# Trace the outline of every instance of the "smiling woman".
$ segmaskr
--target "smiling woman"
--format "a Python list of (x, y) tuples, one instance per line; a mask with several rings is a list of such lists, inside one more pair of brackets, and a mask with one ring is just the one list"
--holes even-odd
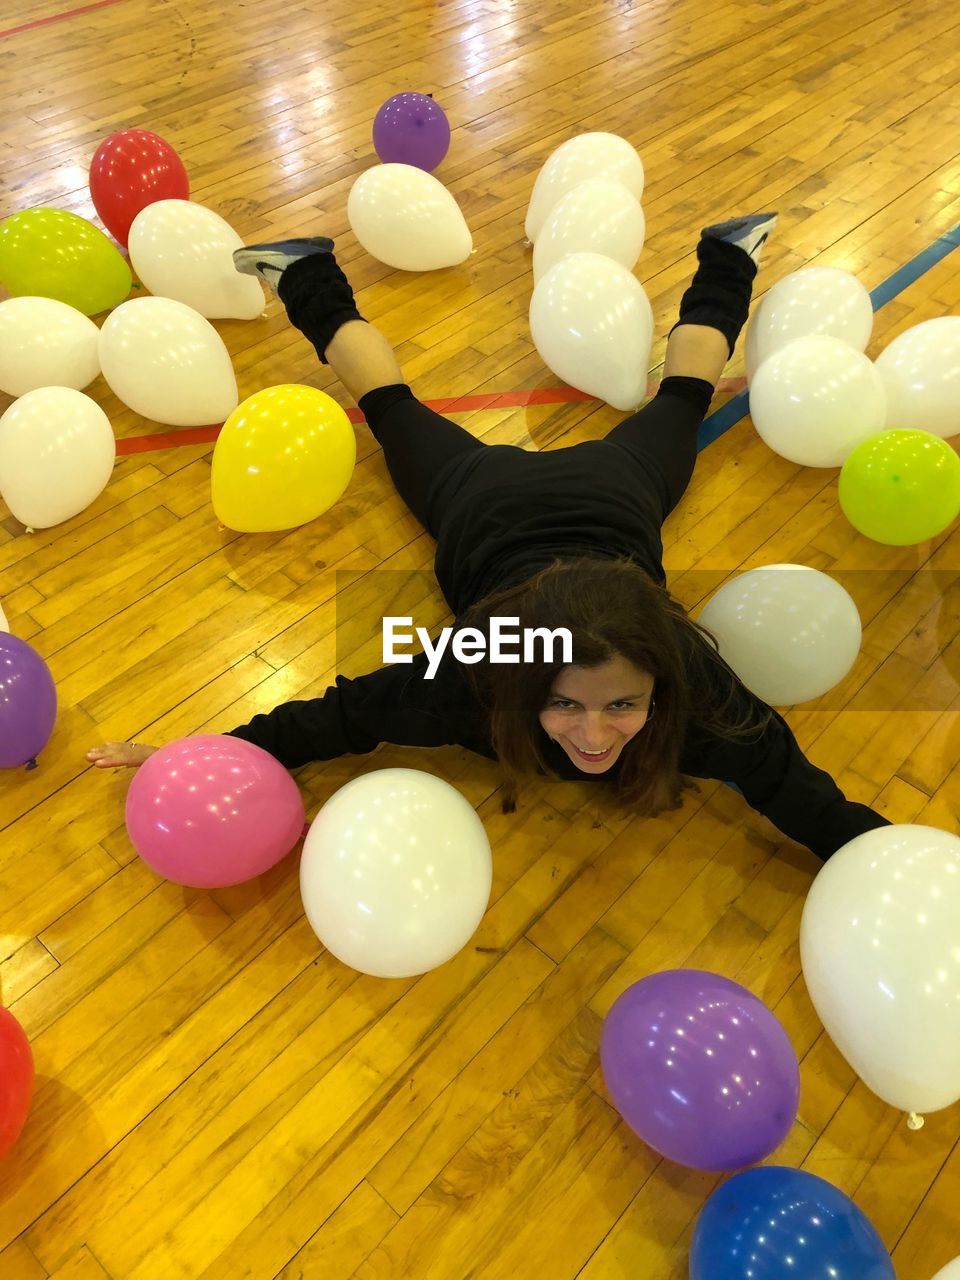
[(627, 559), (582, 558), (555, 562), (534, 577), (480, 602), (466, 617), (483, 632), (491, 618), (504, 613), (517, 614), (526, 628), (549, 630), (563, 623), (573, 634), (573, 662), (545, 661), (512, 668), (485, 661), (468, 675), (477, 701), (489, 709), (491, 739), (507, 780), (508, 803), (515, 797), (525, 777), (537, 772), (610, 781), (618, 798), (636, 811), (651, 814), (680, 806), (683, 791), (695, 786), (680, 775), (697, 772), (695, 762), (683, 756), (694, 725), (720, 743), (758, 736), (769, 726), (773, 712), (755, 699), (738, 695), (738, 682), (719, 656), (712, 639), (641, 566)]
[[(386, 338), (363, 318), (328, 237), (317, 235), (250, 246), (233, 253), (238, 272), (258, 276), (284, 302), (288, 315), (359, 403), (400, 496), (437, 542), (434, 566), (439, 586), (458, 623), (441, 645), (353, 680), (339, 679), (321, 698), (285, 703), (231, 732), (267, 750), (289, 768), (390, 742), (415, 746), (458, 744), (501, 762), (504, 811), (513, 809), (522, 780), (536, 774), (609, 782), (617, 799), (644, 816), (679, 807), (693, 776), (728, 781), (785, 833), (825, 858), (859, 833), (887, 823), (873, 809), (848, 801), (831, 777), (805, 759), (785, 721), (746, 689), (720, 657), (715, 643), (667, 593), (660, 530), (690, 483), (697, 454), (697, 431), (745, 321), (760, 253), (777, 219), (768, 213), (707, 226), (697, 245), (698, 267), (667, 345), (663, 378), (658, 395), (599, 439), (541, 452), (485, 442), (417, 400)], [(515, 621), (523, 637), (570, 632), (573, 653), (498, 660), (499, 624)], [(140, 762), (113, 743), (89, 754), (99, 767)], [(654, 681), (658, 692), (657, 714), (645, 729)]]

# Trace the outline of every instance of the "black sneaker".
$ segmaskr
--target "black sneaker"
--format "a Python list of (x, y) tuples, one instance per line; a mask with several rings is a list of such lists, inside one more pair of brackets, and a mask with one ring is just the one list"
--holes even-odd
[(702, 236), (727, 242), (743, 249), (758, 266), (763, 245), (774, 228), (778, 218), (777, 213), (766, 213), (744, 218), (734, 219), (705, 228), (701, 232)]
[(320, 253), (332, 253), (334, 246), (333, 240), (326, 237), (307, 237), (249, 246), (233, 251), (234, 268), (241, 273), (259, 277), (277, 295), (280, 275), (291, 263), (305, 257)]

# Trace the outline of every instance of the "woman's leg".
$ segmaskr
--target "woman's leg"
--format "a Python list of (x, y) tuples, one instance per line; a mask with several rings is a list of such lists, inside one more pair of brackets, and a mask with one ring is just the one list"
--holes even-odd
[(728, 340), (720, 330), (700, 324), (683, 322), (674, 328), (668, 339), (662, 378), (684, 377), (705, 381), (714, 389), (729, 358)]
[(380, 387), (404, 384), (404, 377), (391, 345), (383, 334), (372, 325), (361, 319), (349, 320), (339, 327), (324, 352), (324, 359), (334, 371), (340, 381), (357, 403), (368, 393)]
[(776, 219), (772, 214), (704, 229), (697, 248), (698, 270), (681, 301), (680, 316), (668, 339), (663, 378), (658, 394), (647, 405), (613, 429), (605, 439), (629, 450), (647, 468), (659, 491), (664, 519), (675, 507), (691, 481), (697, 454), (697, 430), (708, 410), (715, 388), (747, 317), (760, 251)]
[(327, 362), (359, 405), (373, 434), (383, 449), (387, 466), (398, 493), (429, 532), (435, 535), (441, 512), (436, 509), (437, 480), (452, 463), (486, 447), (468, 432), (420, 403), (404, 381), (402, 372), (387, 338), (360, 317), (349, 283), (330, 252), (305, 255), (288, 265), (280, 277), (277, 291), (293, 324), (312, 342), (323, 364)]

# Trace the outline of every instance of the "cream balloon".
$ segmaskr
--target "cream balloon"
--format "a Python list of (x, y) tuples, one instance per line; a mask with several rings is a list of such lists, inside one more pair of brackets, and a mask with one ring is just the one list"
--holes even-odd
[(349, 966), (376, 977), (407, 977), (427, 972), (453, 957), (471, 938), (486, 911), (492, 880), (491, 850), (484, 828), (474, 809), (458, 791), (439, 778), (421, 771), (393, 768), (366, 774), (346, 784), (327, 801), (308, 831), (301, 860), (300, 885), (305, 912), (317, 936), (332, 954)]
[(842, 1054), (873, 1092), (890, 1105), (911, 1113), (937, 1112), (960, 1097), (960, 837), (930, 826), (909, 824), (875, 829), (854, 838), (825, 863), (806, 898), (800, 929), (801, 960), (807, 988), (821, 1021)]
[(562, 259), (546, 273), (534, 289), (530, 307), (530, 324), (533, 341), (544, 363), (562, 380), (623, 410), (636, 409), (645, 397), (653, 332), (652, 310), (642, 285), (625, 267), (609, 258), (593, 253), (576, 253)]
[(58, 386), (81, 390), (96, 378), (100, 371), (98, 355), (99, 332), (94, 322), (78, 310), (60, 301), (43, 297), (19, 296), (0, 302), (0, 391), (16, 397), (41, 387)]
[(462, 263), (471, 253), (473, 246), (471, 234), (460, 209), (450, 192), (431, 174), (414, 166), (389, 163), (375, 166), (360, 175), (353, 185), (348, 197), (347, 214), (351, 228), (366, 251), (385, 264), (402, 270), (418, 272), (447, 268)]
[(887, 394), (887, 427), (917, 429), (945, 438), (960, 434), (960, 316), (950, 315), (927, 320), (907, 330), (892, 341), (876, 360), (876, 367), (882, 378)]
[(138, 413), (157, 422), (179, 426), (196, 426), (220, 423), (236, 408), (239, 401), (236, 379), (226, 346), (210, 322), (186, 305), (171, 299), (151, 297), (131, 300), (120, 305), (106, 318), (100, 334), (100, 358), (104, 377), (120, 400)]
[(607, 179), (591, 179), (580, 184), (560, 199), (551, 210), (536, 240), (533, 255), (534, 282), (538, 282), (553, 265), (574, 252), (594, 252), (613, 259), (629, 270), (633, 268), (641, 254), (645, 233), (645, 219), (639, 200), (620, 183)]
[(237, 273), (233, 263), (232, 252), (243, 245), (242, 239), (226, 221), (213, 211), (189, 200), (170, 199), (150, 203), (136, 215), (130, 229), (128, 243), (130, 259), (142, 282), (153, 295), (177, 300), (208, 318), (253, 319), (264, 312), (264, 293), (258, 279)]
[(0, 631), (9, 632), (10, 628), (1, 604), (0, 606)]
[(959, 1256), (940, 1270), (931, 1280), (960, 1280), (960, 1258)]
[(789, 706), (815, 699), (837, 685), (852, 669), (860, 650), (862, 638), (861, 620), (854, 600), (835, 579), (810, 567), (793, 564), (775, 564), (746, 571), (725, 584), (709, 599), (698, 620), (716, 636), (722, 657), (752, 692), (772, 706)]
[(749, 383), (765, 359), (794, 339), (817, 334), (835, 337), (859, 352), (865, 351), (872, 333), (874, 314), (869, 293), (853, 274), (845, 270), (829, 267), (808, 267), (787, 275), (770, 288), (753, 311), (747, 326), (745, 338), (746, 373)]
[(29, 528), (47, 528), (69, 519), (91, 505), (110, 480), (116, 454), (115, 438), (107, 416), (91, 398), (72, 388), (49, 387), (32, 390), (15, 401), (0, 418), (0, 492), (15, 517)]
[(750, 411), (756, 430), (774, 452), (793, 462), (810, 467), (839, 467), (856, 446), (883, 429), (887, 407), (882, 381), (871, 360), (836, 337), (815, 335), (795, 339), (766, 359), (755, 374), (749, 396)]
[(587, 132), (566, 141), (549, 156), (536, 178), (525, 221), (525, 235), (530, 242), (536, 241), (549, 213), (561, 198), (584, 181), (601, 178), (617, 181), (640, 200), (644, 187), (644, 168), (640, 157), (635, 148), (623, 138), (607, 132)]

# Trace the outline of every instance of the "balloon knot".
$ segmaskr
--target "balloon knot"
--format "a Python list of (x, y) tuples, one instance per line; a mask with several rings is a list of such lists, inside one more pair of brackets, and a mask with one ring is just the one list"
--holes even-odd
[(35, 770), (38, 766), (38, 762), (36, 758), (32, 758), (31, 760), (27, 762), (25, 767), (26, 771), (30, 771)]
[(924, 1117), (912, 1111), (907, 1118), (907, 1125), (910, 1130), (916, 1131), (924, 1127)]

